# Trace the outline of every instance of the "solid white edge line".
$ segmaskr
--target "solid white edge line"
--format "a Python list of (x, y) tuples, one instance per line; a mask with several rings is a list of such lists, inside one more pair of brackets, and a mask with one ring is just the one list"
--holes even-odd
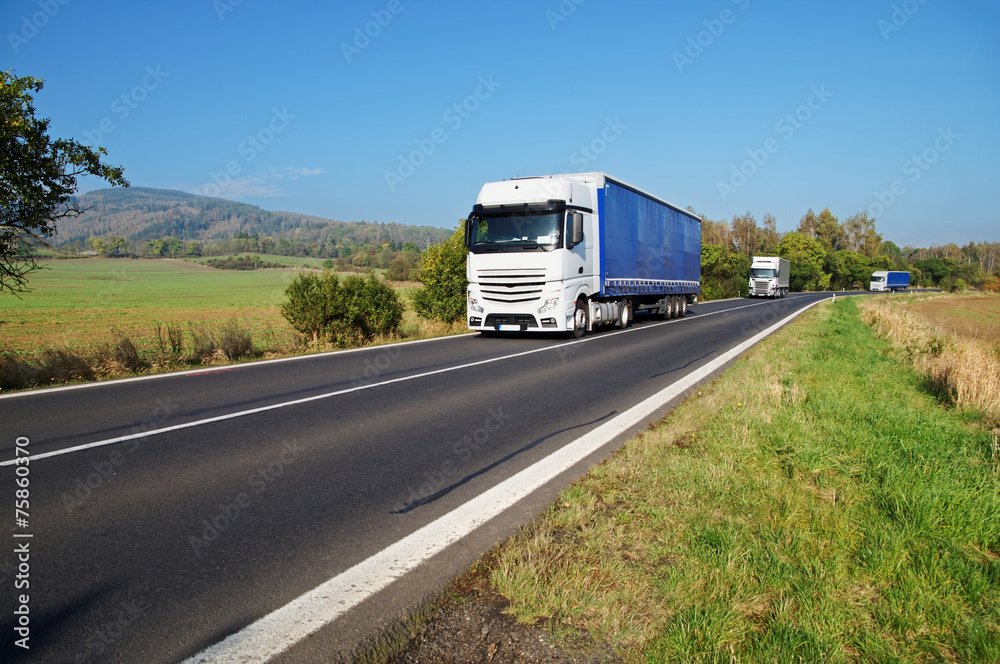
[[(32, 455), (31, 461), (35, 462), (47, 458), (64, 455), (108, 445), (145, 438), (194, 427), (228, 420), (360, 391), (458, 370), (566, 347), (652, 327), (678, 322), (678, 320), (671, 320), (640, 328), (621, 330), (596, 337), (589, 337), (562, 344), (535, 349), (466, 364), (344, 389), (303, 398), (190, 422), (93, 442), (58, 450)], [(757, 305), (752, 304), (700, 315), (705, 317)], [(19, 461), (16, 458), (0, 462), (0, 467), (16, 465)], [(275, 361), (281, 361), (315, 356), (300, 356), (295, 358), (284, 358)], [(419, 340), (411, 343), (419, 343), (431, 340)], [(372, 348), (382, 348), (388, 346), (377, 346)], [(161, 376), (151, 376), (147, 378), (155, 378)], [(357, 351), (367, 349), (351, 349)]]
[(824, 300), (819, 300), (785, 318), (615, 418), (603, 424), (459, 507), (318, 586), (218, 643), (185, 660), (184, 664), (266, 662), (338, 618), (352, 608), (518, 502), (647, 417), (801, 314)]

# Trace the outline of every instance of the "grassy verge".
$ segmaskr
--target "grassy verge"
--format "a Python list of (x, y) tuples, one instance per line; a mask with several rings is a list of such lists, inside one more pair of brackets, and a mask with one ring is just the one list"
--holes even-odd
[(522, 621), (550, 620), (612, 642), (627, 662), (882, 661), (1000, 661), (1000, 451), (980, 412), (942, 408), (922, 377), (893, 357), (888, 343), (877, 338), (861, 320), (854, 298), (818, 307), (753, 350), (719, 378), (570, 489), (528, 529), (499, 548), (490, 577), (496, 588), (511, 600), (511, 611)]

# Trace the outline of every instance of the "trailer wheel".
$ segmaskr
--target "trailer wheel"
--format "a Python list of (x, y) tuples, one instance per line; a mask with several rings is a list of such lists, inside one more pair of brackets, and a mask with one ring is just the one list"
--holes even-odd
[(675, 295), (670, 297), (670, 310), (669, 319), (675, 319), (679, 317), (679, 311), (680, 307), (678, 297)]
[(582, 338), (586, 333), (589, 326), (589, 308), (585, 298), (581, 298), (577, 301), (574, 316), (574, 328), (571, 335), (575, 338)]
[(683, 295), (679, 297), (679, 317), (685, 317), (687, 313), (687, 297)]

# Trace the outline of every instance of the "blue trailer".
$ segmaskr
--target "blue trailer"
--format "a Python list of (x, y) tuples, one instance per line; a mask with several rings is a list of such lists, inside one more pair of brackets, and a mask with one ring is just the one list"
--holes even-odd
[(874, 271), (871, 279), (869, 289), (874, 292), (879, 291), (887, 291), (891, 292), (908, 289), (910, 284), (910, 273), (907, 271)]
[(514, 331), (567, 332), (579, 336), (601, 325), (629, 326), (635, 311), (645, 311), (668, 317), (683, 317), (700, 292), (701, 218), (604, 173), (582, 173), (507, 180), (484, 185), (466, 224), (469, 329), (485, 331)]

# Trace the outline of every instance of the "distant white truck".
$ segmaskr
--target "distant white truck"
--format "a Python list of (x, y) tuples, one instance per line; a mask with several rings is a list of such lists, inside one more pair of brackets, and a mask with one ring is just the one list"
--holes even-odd
[(786, 296), (789, 290), (790, 264), (788, 260), (778, 257), (767, 257), (753, 256), (749, 279), (748, 297), (762, 297), (781, 298)]

